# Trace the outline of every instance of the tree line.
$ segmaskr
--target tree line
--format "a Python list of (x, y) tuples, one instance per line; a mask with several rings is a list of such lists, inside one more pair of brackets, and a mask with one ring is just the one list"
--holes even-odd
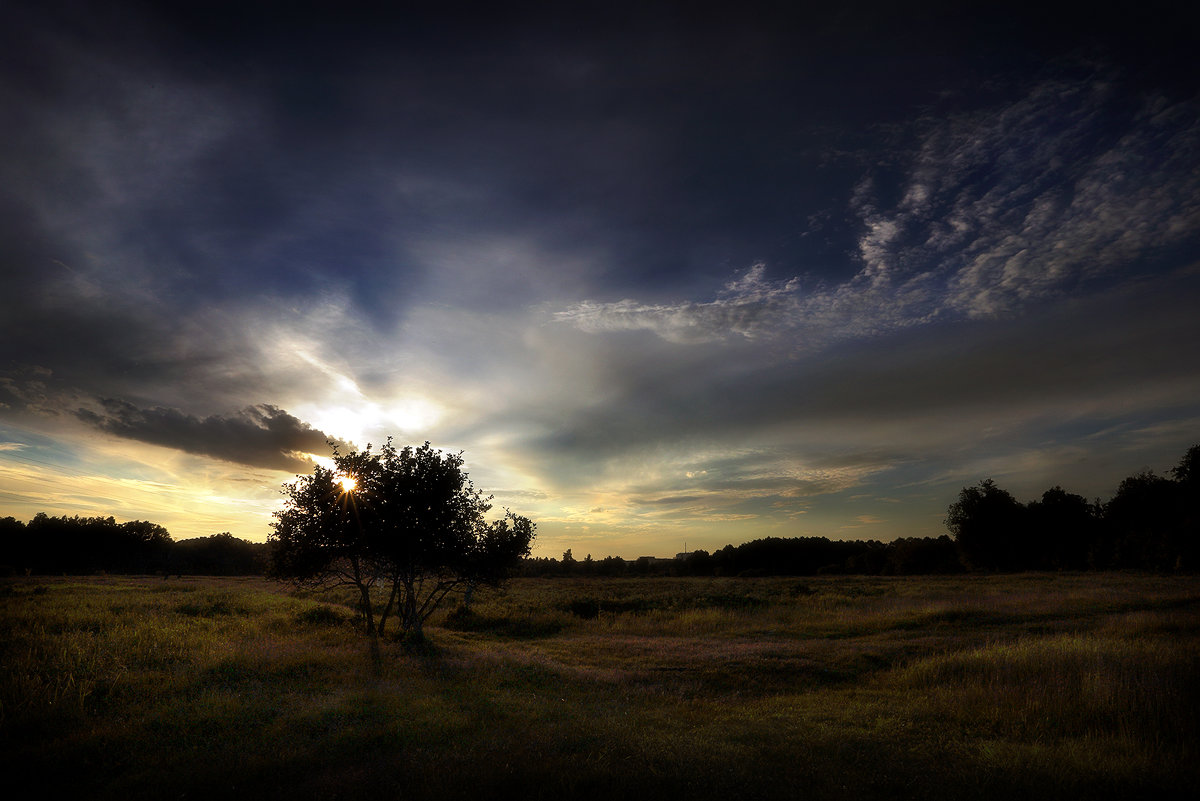
[[(822, 537), (766, 538), (724, 547), (712, 553), (700, 550), (671, 559), (574, 558), (569, 549), (562, 558), (528, 557), (518, 560), (512, 572), (524, 576), (744, 576), (833, 574), (882, 575), (938, 574), (971, 571), (1087, 570), (1126, 569), (1193, 572), (1200, 568), (1200, 445), (1190, 447), (1178, 465), (1162, 476), (1148, 469), (1125, 478), (1110, 501), (1090, 500), (1056, 486), (1024, 504), (989, 478), (962, 489), (948, 509), (945, 524), (950, 534), (938, 537), (842, 541)], [(117, 522), (111, 517), (51, 517), (42, 512), (26, 524), (10, 517), (0, 519), (0, 573), (89, 574), (94, 572), (213, 575), (264, 575), (281, 543), (278, 531), (270, 543), (254, 543), (223, 533), (203, 538), (174, 541), (164, 527), (148, 521)], [(332, 498), (344, 496), (325, 475)], [(346, 463), (347, 470), (363, 467)]]
[(263, 575), (269, 563), (269, 549), (266, 544), (249, 542), (226, 533), (175, 541), (164, 526), (148, 521), (117, 522), (113, 517), (50, 516), (39, 512), (28, 524), (9, 516), (0, 520), (0, 574), (60, 574), (83, 575), (96, 573), (186, 575)]
[(823, 574), (894, 575), (943, 574), (964, 571), (955, 542), (947, 535), (934, 538), (903, 538), (888, 542), (872, 540), (831, 540), (825, 537), (761, 538), (736, 545), (730, 544), (714, 552), (698, 550), (670, 559), (643, 557), (633, 560), (610, 556), (597, 560), (588, 555), (582, 560), (574, 559), (569, 549), (561, 559), (538, 557), (524, 560), (517, 574), (528, 577), (593, 576), (599, 577), (676, 576), (732, 576), (749, 577), (779, 575), (804, 576)]
[(1056, 486), (1044, 492), (1040, 499), (1023, 504), (989, 479), (961, 490), (958, 500), (949, 507), (945, 524), (954, 536), (964, 566), (973, 570), (1000, 571), (1044, 570), (1129, 569), (1161, 571), (1194, 571), (1200, 568), (1200, 444), (1190, 448), (1168, 477), (1147, 470), (1125, 478), (1110, 501), (1091, 501)]
[(887, 543), (873, 540), (836, 541), (822, 537), (766, 538), (724, 547), (714, 552), (696, 551), (671, 560), (644, 558), (630, 561), (614, 558), (575, 560), (568, 549), (561, 560), (545, 558), (526, 559), (520, 571), (525, 576), (628, 576), (651, 575), (718, 576), (814, 575), (822, 574), (895, 575), (956, 573), (969, 571), (1110, 570), (1195, 571), (1200, 568), (1200, 447), (1191, 446), (1178, 465), (1163, 476), (1147, 469), (1123, 480), (1110, 501), (1090, 500), (1056, 486), (1024, 505), (990, 479), (962, 489), (957, 500), (949, 506), (945, 524), (951, 536), (902, 538)]

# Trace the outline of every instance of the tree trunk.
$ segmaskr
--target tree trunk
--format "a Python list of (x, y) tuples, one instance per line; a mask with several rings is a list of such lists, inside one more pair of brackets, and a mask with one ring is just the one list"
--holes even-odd
[(369, 641), (369, 654), (373, 671), (377, 676), (382, 670), (382, 658), (378, 633), (375, 626), (369, 588), (360, 582), (359, 587), (361, 599), (360, 601), (366, 622), (366, 631)]
[(400, 607), (402, 611), (401, 622), (404, 636), (411, 635), (420, 636), (420, 623), (417, 602), (417, 590), (415, 576), (403, 576), (402, 596), (400, 600)]
[(374, 619), (373, 610), (370, 597), (369, 588), (361, 584), (359, 585), (360, 595), (360, 606), (364, 614), (366, 631), (368, 635), (373, 637), (377, 635)]
[(387, 603), (380, 616), (378, 627), (378, 633), (381, 638), (384, 634), (384, 631), (387, 619), (388, 619), (395, 604), (398, 592), (398, 580), (393, 577), (390, 593)]

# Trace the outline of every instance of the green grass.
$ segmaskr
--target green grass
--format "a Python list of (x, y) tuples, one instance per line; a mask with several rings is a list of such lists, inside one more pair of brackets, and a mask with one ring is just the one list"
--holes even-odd
[(1112, 574), (918, 578), (518, 580), (501, 592), (479, 593), (470, 611), (447, 610), (432, 621), (424, 649), (385, 643), (383, 668), (374, 670), (348, 597), (312, 595), (257, 579), (19, 579), (0, 584), (0, 752), (5, 775), (54, 795), (71, 793), (90, 798), (348, 798), (371, 793), (412, 799), (512, 795), (530, 798), (1059, 798), (1194, 797), (1200, 788), (1200, 578)]

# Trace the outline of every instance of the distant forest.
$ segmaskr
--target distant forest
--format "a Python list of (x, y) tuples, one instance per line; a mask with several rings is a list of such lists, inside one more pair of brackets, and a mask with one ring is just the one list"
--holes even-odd
[(265, 543), (254, 543), (223, 533), (205, 537), (175, 541), (163, 526), (147, 521), (116, 522), (112, 517), (52, 517), (41, 512), (26, 524), (11, 517), (0, 519), (0, 574), (62, 574), (79, 575), (99, 573), (185, 575), (264, 575), (270, 562), (270, 547)]
[(1200, 447), (1189, 448), (1179, 465), (1163, 477), (1147, 470), (1124, 479), (1110, 501), (1090, 500), (1056, 486), (1024, 505), (989, 479), (962, 489), (957, 500), (949, 506), (945, 523), (950, 534), (934, 538), (904, 538), (885, 543), (873, 540), (833, 541), (823, 537), (759, 539), (711, 552), (697, 551), (671, 559), (642, 558), (632, 562), (614, 558), (576, 560), (569, 550), (561, 559), (534, 558), (524, 561), (523, 575), (640, 575), (653, 574), (719, 576), (811, 575), (822, 574), (903, 575), (972, 572), (1008, 572), (1054, 570), (1138, 570), (1195, 572), (1200, 566)]
[[(1023, 504), (989, 479), (962, 489), (957, 500), (949, 506), (945, 523), (950, 535), (890, 541), (832, 540), (822, 537), (759, 539), (711, 552), (699, 550), (673, 558), (575, 558), (569, 549), (561, 558), (526, 558), (517, 573), (524, 576), (743, 576), (839, 574), (900, 575), (1051, 570), (1141, 570), (1194, 573), (1200, 566), (1200, 447), (1192, 446), (1168, 477), (1147, 470), (1126, 478), (1108, 502), (1091, 501), (1056, 486), (1044, 492), (1040, 499)], [(175, 542), (164, 527), (147, 521), (116, 522), (113, 518), (51, 517), (41, 512), (26, 524), (11, 517), (0, 519), (0, 575), (112, 573), (178, 575), (265, 575), (271, 563), (271, 545), (243, 540), (226, 533)]]

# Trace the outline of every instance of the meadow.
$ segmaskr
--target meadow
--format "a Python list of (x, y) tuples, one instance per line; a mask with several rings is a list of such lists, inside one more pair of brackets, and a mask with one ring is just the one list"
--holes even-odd
[(842, 799), (1195, 798), (1200, 789), (1200, 578), (1113, 573), (930, 577), (520, 579), (434, 618), (420, 647), (385, 641), (381, 666), (373, 663), (347, 597), (311, 594), (261, 579), (160, 578), (115, 576), (5, 579), (0, 584), (0, 761), (7, 784), (38, 788), (49, 797), (335, 799), (374, 797), (418, 799), (510, 796), (528, 798)]

